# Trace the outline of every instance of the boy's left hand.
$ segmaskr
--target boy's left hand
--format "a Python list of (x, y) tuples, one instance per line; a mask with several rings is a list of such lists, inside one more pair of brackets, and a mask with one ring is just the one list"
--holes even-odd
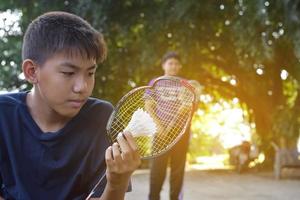
[(138, 148), (133, 137), (130, 132), (126, 132), (121, 134), (117, 137), (117, 143), (115, 143), (106, 150), (106, 155), (105, 155), (107, 167), (106, 175), (107, 179), (107, 184), (113, 189), (123, 189), (127, 190), (128, 185), (130, 177), (134, 170), (136, 170), (141, 163), (140, 156), (138, 152)]

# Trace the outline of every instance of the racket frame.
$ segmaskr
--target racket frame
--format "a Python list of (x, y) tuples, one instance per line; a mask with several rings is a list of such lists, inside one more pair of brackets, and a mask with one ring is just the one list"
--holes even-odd
[[(189, 84), (187, 80), (178, 77), (172, 76), (162, 76), (155, 79), (152, 85), (146, 86), (136, 87), (138, 88), (133, 89), (123, 96), (116, 105), (114, 109), (109, 118), (106, 128), (107, 134), (112, 145), (113, 141), (114, 142), (110, 133), (110, 128), (113, 121), (120, 108), (127, 98), (134, 94), (135, 92), (139, 90), (143, 90), (155, 88), (155, 85), (160, 81), (165, 80), (169, 80), (178, 82), (182, 85), (184, 86), (192, 92), (193, 96), (193, 105), (196, 101), (196, 99), (195, 88), (191, 85)], [(195, 108), (192, 108), (189, 114), (187, 121), (182, 130), (174, 140), (162, 151), (154, 155), (147, 156), (141, 157), (142, 160), (146, 160), (158, 157), (158, 156), (162, 155), (171, 149), (182, 137), (187, 130), (187, 129), (190, 124), (193, 114), (193, 109)]]

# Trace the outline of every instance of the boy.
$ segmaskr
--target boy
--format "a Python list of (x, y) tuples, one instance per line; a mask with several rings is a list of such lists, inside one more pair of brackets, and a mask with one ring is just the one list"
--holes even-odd
[[(149, 200), (160, 200), (160, 194), (164, 180), (165, 180), (168, 163), (170, 161), (171, 174), (170, 175), (170, 200), (177, 200), (182, 199), (182, 189), (184, 174), (186, 155), (188, 149), (189, 137), (190, 134), (188, 129), (176, 144), (168, 151), (160, 156), (153, 159), (151, 164), (150, 173), (150, 185)], [(179, 72), (182, 67), (179, 55), (175, 52), (167, 52), (162, 59), (162, 67), (164, 71), (164, 76), (178, 76)], [(168, 112), (164, 111), (164, 109), (157, 108), (159, 111), (159, 115), (163, 116), (167, 116)], [(168, 96), (166, 100), (165, 100), (163, 96), (159, 96), (160, 100), (162, 101), (168, 101)], [(154, 79), (148, 84), (152, 85), (155, 79)], [(172, 91), (172, 88), (169, 88), (170, 92)]]
[(112, 111), (112, 105), (107, 102), (89, 97), (94, 87), (96, 63), (104, 60), (106, 53), (106, 46), (101, 34), (91, 27), (86, 21), (75, 15), (63, 12), (51, 12), (40, 16), (29, 25), (24, 37), (22, 53), (22, 69), (26, 79), (33, 84), (32, 91), (1, 95), (0, 98), (0, 196), (5, 199), (20, 199), (24, 200), (35, 199), (85, 199), (99, 179), (105, 172), (107, 182), (102, 183), (92, 197), (102, 200), (110, 199), (116, 200), (123, 199), (129, 184), (130, 176), (140, 163), (137, 147), (130, 133), (123, 133), (123, 137), (118, 137), (118, 142), (110, 145), (106, 137), (106, 123)]

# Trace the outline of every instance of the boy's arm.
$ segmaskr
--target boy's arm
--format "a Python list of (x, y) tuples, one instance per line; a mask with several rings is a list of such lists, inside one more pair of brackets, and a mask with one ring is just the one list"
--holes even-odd
[(130, 179), (132, 173), (137, 169), (141, 162), (140, 156), (139, 155), (137, 146), (131, 134), (126, 132), (116, 138), (119, 143), (115, 143), (107, 149), (105, 155), (107, 167), (106, 173), (107, 183), (103, 193), (100, 198), (92, 198), (90, 199), (107, 200), (123, 200), (125, 196), (126, 191), (127, 191)]

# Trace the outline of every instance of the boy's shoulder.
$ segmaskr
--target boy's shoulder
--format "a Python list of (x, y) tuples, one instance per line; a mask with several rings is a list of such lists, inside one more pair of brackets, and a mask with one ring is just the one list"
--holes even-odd
[(95, 112), (99, 114), (103, 114), (105, 113), (110, 114), (113, 110), (114, 109), (113, 105), (109, 102), (105, 100), (99, 99), (93, 97), (89, 97), (85, 105), (83, 106), (81, 114), (82, 113), (86, 113), (93, 114), (91, 113)]
[(112, 106), (112, 104), (108, 101), (101, 99), (100, 99), (93, 97), (89, 97), (87, 101), (88, 104), (91, 105), (101, 105)]
[(12, 93), (0, 94), (0, 106), (9, 106), (9, 105), (13, 106), (23, 104), (25, 103), (26, 96), (26, 92), (16, 92)]
[(92, 97), (89, 97), (86, 104), (88, 105), (86, 106), (92, 107), (90, 106), (105, 107), (112, 108), (113, 110), (113, 105), (109, 102), (105, 100), (100, 99)]

